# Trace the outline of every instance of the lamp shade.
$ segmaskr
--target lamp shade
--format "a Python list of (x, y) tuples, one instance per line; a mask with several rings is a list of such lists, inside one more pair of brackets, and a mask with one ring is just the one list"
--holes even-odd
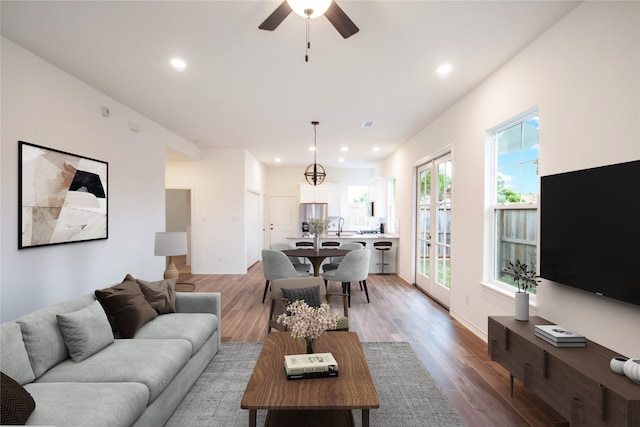
[(187, 239), (186, 232), (156, 232), (155, 239), (154, 255), (159, 256), (174, 256), (187, 254)]

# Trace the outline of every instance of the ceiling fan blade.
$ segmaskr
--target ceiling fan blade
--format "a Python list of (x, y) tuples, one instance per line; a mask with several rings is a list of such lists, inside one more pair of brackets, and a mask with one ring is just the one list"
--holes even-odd
[(292, 10), (287, 1), (285, 0), (267, 17), (267, 18), (261, 25), (260, 23), (259, 29), (271, 31), (275, 30), (284, 20), (292, 11)]
[(345, 39), (357, 33), (359, 29), (340, 7), (337, 4), (334, 0), (328, 9), (325, 13), (325, 15), (330, 22), (336, 29)]

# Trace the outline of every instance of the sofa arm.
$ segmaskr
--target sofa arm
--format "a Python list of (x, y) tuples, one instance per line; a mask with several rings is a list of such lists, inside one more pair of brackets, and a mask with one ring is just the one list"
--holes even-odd
[(217, 315), (219, 322), (221, 319), (221, 293), (213, 292), (176, 292), (176, 313), (211, 313)]

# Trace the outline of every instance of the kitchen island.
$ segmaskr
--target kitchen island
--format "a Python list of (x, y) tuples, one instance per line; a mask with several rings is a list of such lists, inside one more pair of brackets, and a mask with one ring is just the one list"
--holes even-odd
[[(378, 234), (368, 233), (362, 234), (355, 232), (343, 232), (339, 237), (332, 232), (330, 232), (320, 238), (320, 243), (328, 241), (343, 243), (350, 242), (366, 242), (366, 248), (371, 249), (371, 255), (369, 269), (369, 274), (378, 274), (380, 271), (380, 259), (381, 255), (379, 251), (374, 248), (374, 242), (387, 241), (393, 242), (390, 250), (385, 253), (384, 261), (386, 262), (384, 273), (396, 273), (396, 264), (399, 239), (399, 235), (387, 233), (383, 234)], [(302, 241), (309, 242), (313, 242), (313, 238), (307, 235), (292, 236), (286, 240), (294, 245), (298, 242)]]

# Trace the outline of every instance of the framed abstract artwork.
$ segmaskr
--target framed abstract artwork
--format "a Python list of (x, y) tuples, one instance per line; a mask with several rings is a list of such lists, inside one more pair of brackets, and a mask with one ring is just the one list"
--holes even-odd
[(19, 224), (18, 249), (58, 244), (104, 239), (108, 239), (108, 162), (101, 161), (21, 141), (19, 141)]

